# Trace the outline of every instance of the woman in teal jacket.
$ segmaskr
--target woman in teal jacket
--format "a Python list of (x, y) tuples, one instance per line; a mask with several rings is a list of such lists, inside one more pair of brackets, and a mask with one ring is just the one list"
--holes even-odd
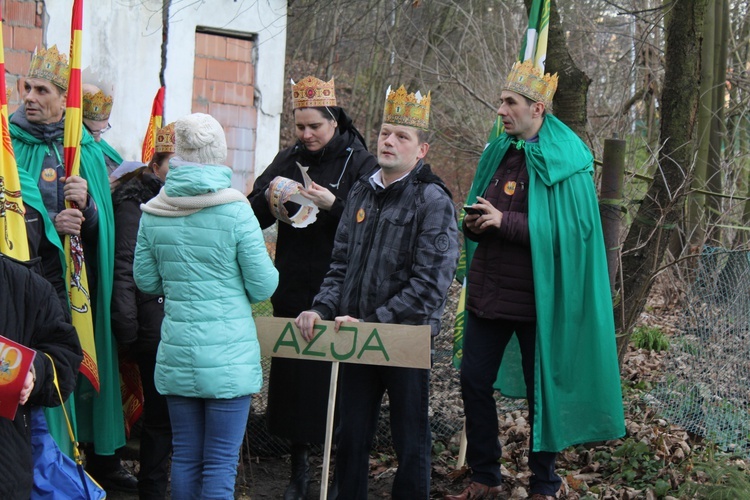
[(250, 305), (269, 298), (277, 286), (278, 274), (267, 252), (261, 230), (251, 207), (242, 193), (230, 188), (231, 169), (220, 164), (226, 159), (226, 140), (220, 124), (210, 116), (198, 112), (175, 122), (176, 150), (164, 188), (156, 197), (144, 205), (134, 260), (134, 276), (137, 286), (145, 293), (165, 295), (165, 312), (154, 378), (157, 390), (167, 398), (173, 429), (172, 498), (233, 498), (237, 462), (250, 406), (250, 394), (260, 391), (262, 384), (260, 352)]

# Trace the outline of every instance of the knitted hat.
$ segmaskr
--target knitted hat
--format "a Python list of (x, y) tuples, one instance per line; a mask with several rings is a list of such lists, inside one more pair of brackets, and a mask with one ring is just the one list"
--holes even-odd
[(175, 124), (175, 154), (185, 161), (204, 164), (219, 165), (223, 164), (227, 156), (227, 146), (224, 131), (218, 121), (208, 114), (194, 113), (177, 120)]

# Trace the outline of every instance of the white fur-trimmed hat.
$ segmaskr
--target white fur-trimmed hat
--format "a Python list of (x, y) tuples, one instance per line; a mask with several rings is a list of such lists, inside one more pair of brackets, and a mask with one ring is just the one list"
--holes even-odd
[(175, 122), (175, 154), (185, 161), (205, 164), (222, 165), (227, 158), (227, 145), (224, 130), (217, 120), (208, 114), (194, 113), (179, 119)]

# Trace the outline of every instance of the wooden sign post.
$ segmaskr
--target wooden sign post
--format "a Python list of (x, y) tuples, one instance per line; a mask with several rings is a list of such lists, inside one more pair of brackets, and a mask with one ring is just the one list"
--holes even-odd
[(332, 367), (326, 425), (323, 466), (321, 481), (321, 500), (327, 499), (329, 470), (339, 362), (429, 369), (431, 365), (430, 353), (431, 349), (431, 330), (429, 325), (416, 326), (358, 322), (345, 323), (335, 333), (333, 321), (318, 321), (314, 328), (314, 337), (309, 343), (305, 341), (295, 324), (293, 318), (257, 317), (255, 322), (262, 355), (266, 356), (299, 359), (308, 359), (332, 362)]

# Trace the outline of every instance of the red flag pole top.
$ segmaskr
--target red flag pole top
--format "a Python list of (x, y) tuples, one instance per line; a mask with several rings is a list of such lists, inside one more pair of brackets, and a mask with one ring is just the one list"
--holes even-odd
[(71, 25), (70, 74), (66, 105), (66, 115), (64, 127), (64, 158), (66, 170), (66, 176), (78, 175), (80, 166), (80, 143), (83, 131), (82, 114), (81, 106), (82, 102), (81, 59), (82, 36), (83, 0), (74, 0)]
[(157, 132), (163, 125), (165, 87), (161, 86), (157, 92), (153, 102), (151, 114), (142, 146), (142, 163), (149, 163), (155, 152), (156, 136)]

